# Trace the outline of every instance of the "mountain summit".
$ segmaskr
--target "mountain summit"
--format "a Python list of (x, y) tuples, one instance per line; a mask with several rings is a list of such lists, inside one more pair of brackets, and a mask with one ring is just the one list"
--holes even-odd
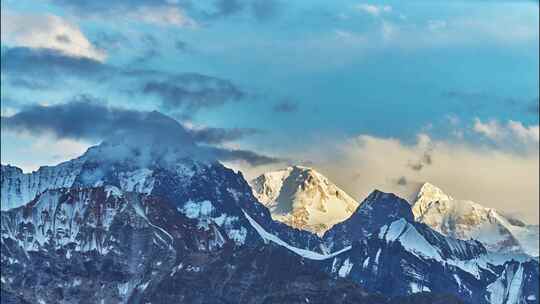
[(358, 206), (357, 202), (323, 175), (311, 168), (300, 166), (292, 166), (287, 168), (263, 174), (251, 181), (254, 195), (271, 211), (272, 218), (295, 228), (306, 230), (321, 235), (334, 225), (350, 217)]
[(492, 208), (488, 208), (468, 200), (457, 200), (446, 194), (439, 188), (429, 183), (425, 183), (419, 191), (413, 207), (413, 211), (416, 221), (424, 223), (442, 234), (461, 239), (475, 239), (481, 242), (490, 250), (501, 252), (523, 252), (532, 256), (538, 256), (539, 252), (538, 233), (538, 226), (527, 225), (520, 221), (504, 215)]

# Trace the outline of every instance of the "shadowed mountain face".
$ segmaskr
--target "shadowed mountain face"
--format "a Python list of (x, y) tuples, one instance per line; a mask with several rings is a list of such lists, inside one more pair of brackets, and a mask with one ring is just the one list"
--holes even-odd
[(272, 220), (269, 210), (256, 200), (243, 176), (213, 161), (188, 158), (171, 150), (156, 154), (151, 151), (140, 151), (134, 154), (145, 158), (109, 157), (111, 147), (122, 148), (114, 143), (91, 148), (85, 155), (72, 161), (26, 174), (14, 167), (2, 166), (2, 222), (1, 231), (2, 295), (11, 302), (50, 303), (238, 303), (392, 303), (415, 300), (419, 303), (455, 303), (459, 300), (465, 303), (533, 303), (538, 296), (538, 261), (508, 262), (509, 257), (493, 256), (477, 241), (462, 241), (447, 237), (414, 220), (410, 206), (403, 200), (391, 194), (374, 191), (347, 220), (334, 226), (322, 238)]
[(353, 242), (364, 239), (376, 232), (384, 225), (400, 219), (404, 219), (409, 222), (413, 222), (413, 215), (408, 202), (392, 194), (384, 193), (376, 190), (367, 197), (349, 219), (336, 225), (331, 229), (325, 233), (324, 237), (332, 247), (337, 246), (339, 247), (349, 245)]

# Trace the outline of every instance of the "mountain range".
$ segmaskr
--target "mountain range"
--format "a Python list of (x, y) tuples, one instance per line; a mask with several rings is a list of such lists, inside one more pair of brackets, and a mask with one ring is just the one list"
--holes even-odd
[[(485, 207), (468, 200), (456, 200), (431, 183), (426, 182), (420, 187), (415, 200), (411, 205), (415, 221), (423, 223), (441, 234), (455, 238), (465, 240), (474, 239), (480, 241), (488, 250), (496, 252), (525, 254), (535, 257), (539, 256), (539, 225), (529, 225), (517, 219), (504, 215), (498, 210)], [(320, 173), (313, 169), (299, 166), (293, 166), (285, 169), (262, 174), (250, 182), (252, 186), (254, 194), (271, 212), (273, 219), (280, 221), (292, 227), (313, 232), (322, 235), (334, 225), (347, 219), (352, 215), (358, 204), (346, 193)]]
[[(122, 139), (112, 137), (73, 160), (27, 173), (14, 166), (1, 166), (1, 303), (387, 303), (454, 303), (507, 304), (538, 303), (539, 264), (537, 259), (507, 251), (493, 252), (478, 240), (462, 240), (441, 229), (442, 233), (426, 222), (418, 221), (418, 214), (430, 215), (393, 194), (374, 190), (363, 202), (356, 204), (341, 190), (312, 169), (296, 167), (283, 171), (282, 185), (263, 192), (271, 200), (260, 203), (244, 176), (207, 157), (196, 157), (185, 151), (185, 145), (170, 146), (171, 141), (146, 143), (142, 137), (122, 135)], [(335, 217), (321, 230), (318, 225), (328, 218), (322, 214), (340, 210), (341, 222)], [(292, 220), (295, 208), (302, 208), (309, 214), (299, 222)], [(277, 210), (292, 212), (292, 217), (282, 217), (283, 223), (271, 213)], [(284, 188), (290, 181), (301, 188)], [(309, 202), (310, 197), (324, 200)], [(327, 204), (340, 204), (334, 209)]]

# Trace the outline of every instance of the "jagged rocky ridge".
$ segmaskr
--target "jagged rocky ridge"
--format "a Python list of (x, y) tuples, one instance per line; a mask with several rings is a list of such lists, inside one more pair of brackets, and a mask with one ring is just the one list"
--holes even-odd
[(393, 303), (395, 297), (408, 297), (412, 294), (421, 301), (441, 297), (447, 303), (536, 303), (538, 296), (538, 261), (506, 261), (505, 257), (493, 256), (478, 242), (457, 240), (435, 232), (427, 226), (414, 221), (410, 207), (395, 195), (374, 191), (349, 219), (333, 227), (322, 237), (273, 221), (268, 210), (254, 198), (249, 186), (242, 176), (214, 161), (195, 160), (182, 154), (141, 153), (129, 158), (109, 157), (111, 152), (121, 148), (114, 144), (104, 143), (77, 159), (57, 166), (43, 168), (32, 174), (23, 174), (18, 168), (2, 166), (2, 207), (6, 201), (10, 209), (2, 211), (1, 241), (2, 289), (2, 301), (40, 303), (170, 303), (175, 301), (187, 303), (381, 303)]

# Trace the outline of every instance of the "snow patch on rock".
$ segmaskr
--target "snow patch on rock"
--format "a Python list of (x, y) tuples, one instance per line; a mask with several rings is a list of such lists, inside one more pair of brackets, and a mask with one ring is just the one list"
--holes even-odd
[(338, 272), (339, 277), (344, 277), (348, 276), (353, 267), (353, 263), (350, 262), (349, 258), (347, 258), (343, 263), (341, 267)]

